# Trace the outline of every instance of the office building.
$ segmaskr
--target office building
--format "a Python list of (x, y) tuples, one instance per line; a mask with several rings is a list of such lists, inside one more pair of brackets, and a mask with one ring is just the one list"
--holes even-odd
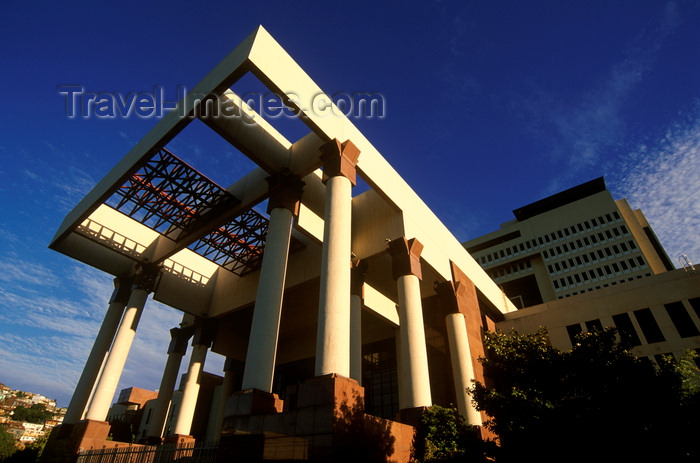
[(467, 250), (481, 265), (519, 309), (525, 307), (581, 294), (666, 272), (675, 268), (640, 209), (633, 210), (625, 199), (614, 200), (601, 177), (514, 210), (515, 219), (501, 225), (500, 229), (464, 243)]

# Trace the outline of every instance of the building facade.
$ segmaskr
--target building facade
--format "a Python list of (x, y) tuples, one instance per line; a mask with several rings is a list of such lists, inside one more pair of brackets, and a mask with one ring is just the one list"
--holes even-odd
[(545, 327), (553, 346), (562, 350), (570, 350), (578, 333), (613, 326), (631, 344), (636, 355), (656, 360), (662, 355), (682, 356), (689, 350), (700, 351), (700, 276), (692, 265), (676, 270), (641, 211), (632, 209), (625, 199), (614, 200), (601, 177), (514, 210), (515, 219), (502, 225), (499, 230), (464, 243), (467, 249), (520, 310), (505, 314), (504, 319), (496, 324), (497, 329), (531, 333)]
[[(338, 457), (361, 459), (370, 452), (391, 461), (408, 461), (417, 417), (426, 406), (456, 404), (469, 423), (479, 427), (483, 420), (465, 393), (472, 379), (484, 379), (477, 358), (483, 355), (482, 333), (516, 308), (443, 224), (342, 112), (332, 105), (322, 115), (309, 108), (322, 91), (261, 26), (226, 57), (111, 170), (65, 218), (49, 247), (115, 276), (115, 287), (104, 318), (61, 427), (48, 447), (71, 452), (104, 446), (110, 429), (106, 417), (148, 297), (183, 311), (182, 324), (170, 328), (172, 343), (162, 348), (167, 361), (143, 441), (148, 443), (219, 440), (227, 451), (238, 451), (259, 458), (326, 460)], [(195, 117), (259, 166), (224, 189), (164, 147)], [(309, 131), (299, 140), (289, 140), (269, 121), (242, 102), (231, 88), (248, 71), (294, 108)], [(201, 369), (210, 350), (227, 358), (223, 379), (208, 406), (197, 399), (206, 377)], [(192, 353), (180, 391), (174, 391), (181, 360), (188, 350)], [(354, 192), (358, 176), (371, 188)], [(206, 417), (207, 426), (195, 425), (200, 416)], [(255, 208), (267, 200), (266, 213)]]
[(526, 307), (581, 294), (666, 272), (675, 268), (640, 209), (633, 210), (625, 199), (614, 200), (601, 177), (514, 210), (515, 219), (501, 225), (500, 229), (464, 243), (465, 247), (502, 289), (518, 308)]

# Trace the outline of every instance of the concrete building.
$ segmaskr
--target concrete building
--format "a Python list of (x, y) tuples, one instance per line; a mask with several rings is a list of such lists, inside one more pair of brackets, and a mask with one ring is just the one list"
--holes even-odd
[(515, 219), (501, 225), (500, 229), (464, 243), (467, 250), (475, 258), (518, 308), (531, 306), (659, 274), (675, 268), (640, 209), (633, 210), (625, 199), (614, 200), (601, 177), (514, 210)]
[(605, 186), (603, 178), (599, 178), (514, 210), (515, 219), (502, 225), (499, 230), (466, 242), (465, 247), (469, 251), (520, 310), (506, 314), (496, 327), (506, 331), (513, 328), (522, 333), (532, 333), (545, 326), (553, 346), (563, 350), (570, 350), (578, 333), (609, 326), (614, 327), (633, 344), (635, 354), (653, 359), (665, 354), (681, 356), (690, 349), (700, 352), (700, 275), (691, 264), (676, 271), (641, 210), (632, 210), (625, 199), (615, 200)]
[[(414, 425), (422, 409), (433, 404), (455, 404), (473, 426), (483, 422), (464, 391), (473, 378), (484, 379), (477, 358), (483, 354), (482, 333), (516, 309), (467, 251), (365, 137), (261, 26), (236, 48), (126, 155), (65, 218), (49, 247), (115, 276), (114, 295), (100, 295), (109, 305), (60, 430), (53, 433), (49, 447), (69, 452), (104, 445), (110, 427), (105, 420), (148, 296), (184, 312), (181, 325), (171, 329), (172, 342), (162, 350), (168, 359), (146, 433), (149, 442), (192, 440), (204, 360), (210, 350), (227, 357), (216, 408), (204, 411), (214, 432), (208, 438), (221, 441), (224, 448), (260, 458), (325, 460), (341, 456), (356, 461), (371, 452), (391, 461), (409, 461)], [(164, 147), (196, 117), (259, 166), (223, 189)], [(276, 120), (245, 106), (231, 88), (249, 72), (294, 110), (309, 132), (298, 140), (288, 140), (275, 126)], [(170, 407), (180, 362), (191, 343), (191, 356), (178, 407)], [(364, 192), (353, 192), (358, 176), (370, 187)], [(163, 435), (169, 408), (173, 424), (168, 435)], [(267, 199), (266, 215), (254, 208)]]

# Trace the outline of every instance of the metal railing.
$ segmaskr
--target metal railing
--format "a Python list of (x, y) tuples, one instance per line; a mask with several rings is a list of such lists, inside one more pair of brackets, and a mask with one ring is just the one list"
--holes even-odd
[(139, 445), (115, 447), (105, 447), (98, 449), (90, 449), (79, 452), (76, 463), (199, 463), (215, 463), (218, 451), (218, 443), (193, 443), (164, 444), (157, 446), (145, 446)]

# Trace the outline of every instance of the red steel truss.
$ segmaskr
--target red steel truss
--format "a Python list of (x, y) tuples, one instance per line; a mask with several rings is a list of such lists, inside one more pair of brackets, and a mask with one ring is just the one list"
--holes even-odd
[(166, 149), (161, 149), (152, 157), (144, 162), (140, 167), (114, 194), (107, 203), (119, 211), (168, 237), (176, 239), (182, 232), (187, 231), (192, 224), (205, 213), (225, 203), (230, 203), (236, 200), (233, 196)]
[[(144, 162), (120, 188), (108, 199), (107, 204), (126, 215), (171, 239), (176, 240), (192, 229), (207, 215), (221, 209), (237, 204), (238, 199), (166, 149), (161, 149), (152, 157)], [(187, 247), (193, 251), (237, 275), (244, 275), (260, 267), (268, 228), (268, 218), (250, 208), (226, 224), (217, 228)], [(302, 244), (293, 239), (292, 250), (298, 249)]]
[(227, 224), (211, 232), (203, 238), (188, 246), (191, 250), (214, 262), (238, 275), (244, 275), (258, 268), (261, 263), (269, 221), (256, 211), (251, 209), (245, 212)]

